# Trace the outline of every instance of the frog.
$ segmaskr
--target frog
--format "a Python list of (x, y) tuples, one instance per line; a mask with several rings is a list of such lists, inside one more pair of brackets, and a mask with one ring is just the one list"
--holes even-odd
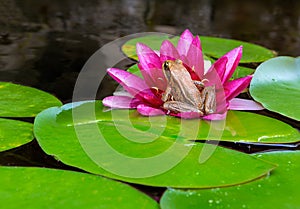
[(163, 62), (162, 67), (163, 73), (166, 79), (167, 83), (166, 89), (162, 95), (163, 107), (167, 111), (176, 113), (187, 112), (195, 112), (200, 114), (201, 116), (214, 113), (216, 110), (216, 95), (215, 86), (205, 86), (205, 79), (201, 81), (193, 80), (190, 74), (180, 59), (174, 60), (167, 60)]

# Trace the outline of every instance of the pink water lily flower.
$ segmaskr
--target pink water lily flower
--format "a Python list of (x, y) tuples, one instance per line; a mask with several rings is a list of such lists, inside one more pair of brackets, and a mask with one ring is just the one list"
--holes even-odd
[[(104, 98), (103, 105), (114, 108), (136, 108), (139, 113), (146, 116), (151, 116), (167, 114), (178, 117), (187, 118), (201, 118), (211, 120), (225, 119), (224, 118), (228, 109), (235, 110), (259, 110), (264, 108), (261, 105), (251, 100), (240, 99), (235, 97), (243, 91), (249, 84), (252, 78), (251, 75), (233, 80), (230, 79), (236, 68), (242, 56), (242, 46), (236, 48), (230, 51), (216, 61), (209, 69), (205, 69), (203, 55), (200, 40), (198, 36), (194, 36), (189, 30), (185, 30), (180, 37), (176, 48), (170, 41), (165, 40), (162, 44), (159, 52), (156, 52), (147, 46), (141, 43), (137, 43), (136, 49), (139, 60), (138, 66), (142, 74), (144, 79), (137, 76), (126, 71), (110, 67), (107, 71), (109, 75), (122, 85), (129, 95), (115, 95)], [(215, 95), (216, 107), (213, 113), (203, 114), (193, 111), (171, 111), (164, 108), (164, 102), (161, 97), (166, 91), (168, 84), (167, 80), (163, 72), (162, 67), (163, 63), (168, 60), (180, 60), (188, 72), (192, 80), (204, 83), (205, 87), (214, 86), (215, 90)], [(184, 86), (180, 88), (188, 88)]]

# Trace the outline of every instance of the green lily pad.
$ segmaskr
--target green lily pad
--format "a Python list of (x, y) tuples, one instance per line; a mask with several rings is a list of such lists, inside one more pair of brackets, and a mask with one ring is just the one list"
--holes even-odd
[[(200, 36), (202, 46), (204, 54), (215, 58), (219, 58), (231, 50), (239, 46), (243, 45), (243, 56), (240, 63), (245, 63), (262, 62), (271, 58), (277, 55), (273, 51), (258, 45), (246, 42), (230, 39), (221, 38), (204, 36)], [(138, 60), (136, 53), (136, 43), (140, 42), (146, 44), (154, 50), (159, 50), (162, 42), (167, 39), (170, 40), (176, 47), (179, 37), (171, 37), (167, 35), (149, 35), (146, 36), (135, 38), (128, 41), (122, 46), (122, 50), (125, 55), (133, 59)]]
[[(84, 170), (93, 173), (128, 182), (153, 186), (170, 186), (178, 188), (204, 188), (233, 185), (250, 181), (264, 175), (272, 170), (275, 166), (243, 153), (213, 145), (191, 142), (184, 140), (197, 135), (195, 131), (201, 124), (201, 120), (182, 120), (172, 117), (142, 117), (134, 110), (117, 110), (109, 111), (103, 108), (101, 102), (91, 101), (67, 104), (61, 107), (50, 108), (37, 115), (34, 125), (34, 132), (39, 144), (46, 153), (54, 156), (64, 163)], [(199, 163), (199, 155), (207, 154), (213, 152), (209, 159), (203, 163)]]
[(135, 64), (133, 65), (127, 69), (127, 71), (140, 77), (143, 78), (142, 74), (141, 73), (140, 69), (139, 69), (137, 64)]
[(154, 50), (158, 50), (158, 52), (163, 41), (168, 39), (169, 40), (174, 44), (177, 45), (178, 39), (178, 37), (171, 37), (167, 35), (161, 35), (163, 34), (159, 35), (148, 35), (132, 39), (131, 39), (122, 45), (122, 50), (125, 55), (135, 60), (139, 60), (138, 59), (136, 51), (136, 45), (138, 42), (143, 43), (147, 45)]
[(234, 79), (241, 78), (254, 73), (255, 70), (251, 68), (240, 66), (238, 66), (234, 72), (231, 78), (232, 79)]
[(300, 110), (299, 106), (300, 102), (300, 57), (296, 58), (283, 56), (271, 59), (263, 63), (259, 66), (254, 74), (253, 78), (250, 85), (250, 93), (253, 98), (257, 101), (263, 104), (266, 109), (279, 113), (283, 115), (299, 121), (300, 119)]
[(299, 191), (300, 183), (299, 177), (300, 167), (300, 151), (288, 151), (284, 152), (273, 152), (257, 154), (255, 155), (261, 159), (273, 162), (280, 165), (266, 177), (249, 183), (237, 186), (222, 188), (195, 190), (188, 190), (168, 189), (163, 196), (160, 203), (162, 209), (168, 209), (207, 208), (236, 208), (259, 209), (267, 209), (280, 208), (284, 209), (289, 208), (299, 208), (300, 202), (299, 195), (300, 197), (300, 189)]
[(34, 209), (47, 208), (60, 209), (65, 208), (80, 209), (84, 208), (89, 209), (107, 208), (112, 209), (130, 209), (134, 208), (157, 209), (159, 208), (158, 204), (148, 196), (127, 185), (94, 175), (61, 170), (38, 168), (10, 167), (0, 167), (0, 194), (1, 192), (0, 201), (4, 208), (10, 209), (21, 208), (29, 208)]
[[(225, 127), (221, 140), (222, 141), (246, 142), (265, 143), (291, 143), (300, 141), (300, 134), (298, 130), (287, 124), (281, 121), (265, 116), (248, 112), (236, 111), (228, 111)], [(205, 139), (206, 135), (205, 135), (204, 131), (198, 133), (198, 139)], [(207, 132), (209, 129), (207, 126)]]
[(0, 151), (3, 151), (11, 149), (20, 146), (29, 142), (33, 140), (33, 124), (25, 122), (7, 119), (0, 118)]
[(6, 82), (0, 82), (0, 117), (33, 117), (41, 111), (52, 106), (58, 106), (62, 104), (57, 98), (52, 95), (37, 89), (25, 86), (15, 84)]
[(274, 57), (276, 54), (275, 52), (259, 45), (254, 44), (247, 42), (230, 39), (221, 38), (204, 36), (200, 36), (201, 41), (203, 49), (203, 52), (207, 55), (216, 58), (218, 58), (222, 56), (231, 50), (242, 45), (243, 47), (243, 55), (240, 61), (240, 63), (251, 63), (256, 62), (254, 63), (262, 62)]

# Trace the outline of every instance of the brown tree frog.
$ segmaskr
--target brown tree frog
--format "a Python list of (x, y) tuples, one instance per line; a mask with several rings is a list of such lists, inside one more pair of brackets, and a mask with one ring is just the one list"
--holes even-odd
[(164, 74), (168, 83), (165, 91), (162, 96), (163, 103), (163, 108), (176, 113), (181, 112), (196, 112), (201, 115), (205, 115), (213, 113), (216, 111), (216, 95), (214, 86), (205, 86), (203, 81), (193, 81), (188, 71), (184, 66), (181, 60), (178, 59), (174, 61), (170, 60), (165, 61), (162, 67)]

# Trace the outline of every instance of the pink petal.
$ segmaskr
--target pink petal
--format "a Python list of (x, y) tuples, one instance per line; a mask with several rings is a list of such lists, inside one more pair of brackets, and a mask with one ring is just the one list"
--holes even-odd
[(185, 119), (189, 119), (200, 118), (202, 117), (199, 113), (195, 112), (183, 112), (179, 113), (175, 113), (169, 114), (176, 117), (179, 117)]
[(133, 97), (135, 97), (141, 101), (145, 102), (152, 103), (152, 102), (159, 105), (162, 101), (156, 97), (148, 87), (145, 83), (144, 80), (137, 76), (126, 71), (117, 69), (115, 68), (110, 68), (107, 70), (110, 76), (123, 86), (125, 90), (129, 92)]
[(137, 110), (141, 115), (148, 116), (152, 116), (165, 115), (164, 111), (163, 111), (160, 109), (155, 108), (148, 106), (144, 104), (141, 104), (137, 106)]
[(208, 120), (222, 120), (226, 119), (227, 113), (227, 111), (221, 114), (212, 114), (204, 116), (203, 119)]
[(124, 108), (126, 109), (131, 108), (135, 108), (141, 103), (138, 99), (125, 96), (109, 96), (105, 98), (104, 97), (103, 102), (102, 100), (103, 105), (114, 108)]
[(192, 33), (187, 29), (181, 34), (179, 41), (178, 42), (177, 49), (180, 55), (182, 55), (187, 56), (190, 46), (192, 43), (194, 38)]
[(203, 57), (200, 40), (198, 36), (196, 36), (193, 40), (192, 44), (191, 44), (187, 54), (188, 62), (187, 64), (191, 67), (190, 68), (194, 69), (197, 75), (201, 78), (203, 78), (204, 70), (204, 62)]
[[(217, 72), (220, 79), (221, 80), (224, 76), (225, 70), (226, 72), (226, 67), (228, 60), (228, 58), (224, 56), (220, 58), (215, 62), (214, 62), (208, 71), (209, 72), (213, 70), (215, 70)], [(222, 83), (223, 85), (223, 82)]]
[(163, 101), (154, 94), (151, 89), (145, 89), (145, 90), (138, 92), (136, 96), (134, 96), (144, 102), (156, 107), (158, 107), (162, 105), (163, 103)]
[(140, 64), (146, 69), (157, 68), (161, 68), (162, 62), (161, 64), (160, 59), (158, 55), (158, 54), (149, 47), (146, 45), (141, 43), (137, 43), (136, 45), (136, 49)]
[(126, 90), (134, 96), (138, 91), (142, 91), (143, 90), (148, 89), (148, 87), (142, 78), (139, 77), (126, 71), (115, 68), (110, 68), (106, 70), (110, 76), (123, 86), (125, 90)]
[(252, 77), (251, 75), (245, 77), (236, 79), (225, 83), (224, 87), (226, 96), (226, 100), (228, 101), (235, 97), (239, 94), (246, 88), (247, 88), (251, 81)]
[(229, 109), (234, 110), (261, 110), (265, 108), (260, 104), (252, 100), (243, 99), (237, 98), (233, 98), (233, 99), (229, 101)]
[(162, 64), (160, 60), (160, 58), (157, 53), (147, 46), (141, 43), (137, 43), (136, 48), (137, 54), (139, 59), (139, 63), (138, 65), (145, 80), (145, 81), (149, 87), (156, 87), (160, 89), (165, 89), (166, 87), (166, 83), (165, 78), (161, 69), (162, 68)]
[(173, 44), (168, 40), (164, 40), (162, 44), (160, 50), (160, 59), (161, 63), (162, 63), (167, 60), (174, 60), (180, 58), (177, 50)]
[(223, 57), (226, 57), (228, 60), (226, 64), (226, 68), (224, 69), (220, 68), (220, 70), (224, 70), (224, 72), (222, 71), (217, 73), (220, 75), (221, 80), (223, 84), (230, 79), (236, 68), (237, 67), (240, 60), (242, 56), (242, 51), (243, 47), (241, 46), (230, 51), (220, 58), (221, 59), (223, 59)]

